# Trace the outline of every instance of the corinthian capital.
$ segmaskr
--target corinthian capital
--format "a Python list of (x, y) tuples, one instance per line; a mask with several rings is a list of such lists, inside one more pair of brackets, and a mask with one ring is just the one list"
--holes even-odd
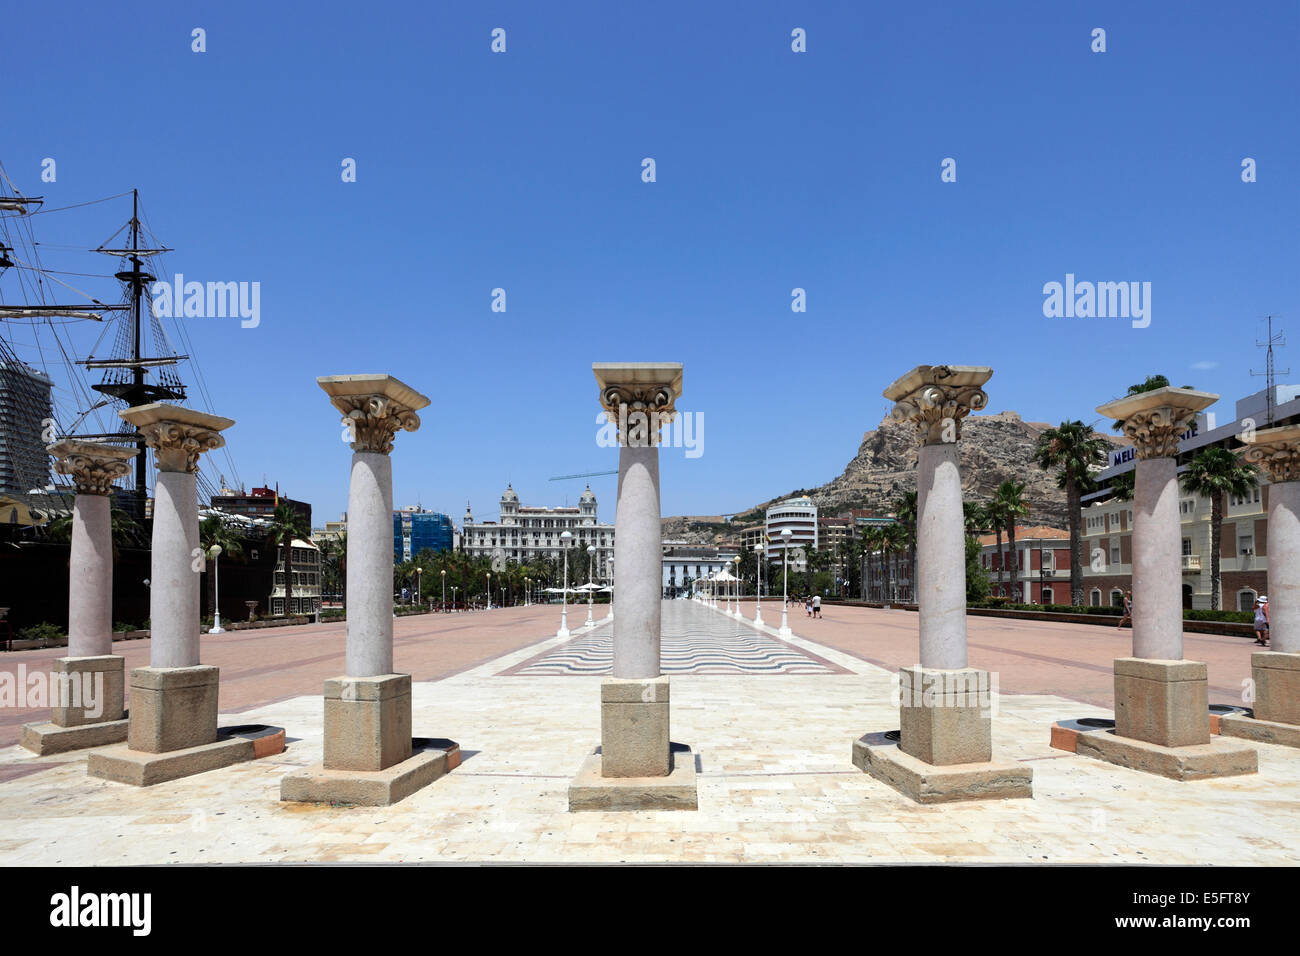
[(1181, 437), (1195, 421), (1197, 413), (1216, 402), (1220, 395), (1186, 388), (1165, 387), (1135, 394), (1098, 407), (1097, 412), (1121, 423), (1123, 433), (1133, 441), (1137, 458), (1141, 460), (1177, 456)]
[(73, 439), (66, 439), (47, 446), (47, 451), (56, 458), (54, 469), (57, 474), (72, 476), (76, 494), (106, 496), (111, 494), (113, 482), (129, 473), (131, 469), (130, 459), (138, 455), (138, 449), (134, 448)]
[(659, 428), (676, 418), (675, 400), (682, 394), (683, 366), (679, 363), (594, 363), (593, 370), (599, 387), (599, 400), (610, 422), (617, 426), (619, 444), (637, 447), (657, 445), (659, 440)]
[(1290, 425), (1258, 430), (1246, 436), (1250, 439), (1244, 447), (1236, 449), (1236, 453), (1246, 461), (1260, 468), (1270, 482), (1274, 484), (1291, 481), (1300, 481), (1300, 426)]
[(204, 452), (221, 447), (226, 443), (220, 433), (234, 424), (234, 420), (164, 403), (152, 403), (119, 411), (120, 417), (136, 426), (149, 448), (154, 449), (156, 469), (165, 472), (196, 472), (200, 455)]
[(401, 430), (416, 432), (421, 423), (416, 411), (430, 405), (430, 399), (391, 376), (366, 374), (319, 377), (317, 382), (329, 396), (332, 404), (342, 415), (353, 451), (388, 454), (392, 451), (396, 433)]
[(962, 420), (973, 411), (986, 407), (988, 398), (982, 387), (993, 374), (990, 367), (958, 366), (923, 366), (914, 369), (891, 384), (882, 394), (895, 403), (890, 416), (896, 421), (910, 423), (916, 427), (919, 445), (950, 443), (960, 440)]

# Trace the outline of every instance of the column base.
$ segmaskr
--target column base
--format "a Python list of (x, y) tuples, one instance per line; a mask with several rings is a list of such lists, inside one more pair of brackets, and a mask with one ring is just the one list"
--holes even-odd
[(1175, 748), (1208, 744), (1211, 740), (1208, 700), (1208, 669), (1205, 663), (1183, 660), (1152, 660), (1131, 657), (1114, 659), (1115, 735), (1168, 748)]
[(389, 674), (363, 678), (341, 677), (327, 680), (324, 687), (323, 766), (329, 770), (373, 772), (386, 770), (411, 758), (413, 753), (411, 679), (408, 674)]
[(871, 733), (853, 742), (853, 759), (855, 766), (921, 805), (974, 800), (1032, 798), (1032, 769), (1015, 762), (998, 760), (940, 765), (929, 764), (901, 750), (898, 743), (888, 739), (884, 733)]
[(1256, 719), (1300, 726), (1300, 653), (1261, 651), (1252, 654), (1252, 672), (1255, 688), (1253, 709)]
[(122, 743), (127, 739), (129, 723), (128, 718), (66, 727), (59, 726), (51, 722), (38, 722), (23, 725), (19, 745), (39, 756)]
[(662, 676), (646, 679), (605, 678), (601, 685), (601, 732), (602, 774), (608, 777), (644, 778), (670, 776), (673, 766), (669, 733), (669, 678)]
[(698, 810), (697, 774), (695, 756), (687, 745), (672, 743), (671, 748), (670, 772), (665, 776), (642, 777), (605, 775), (602, 754), (599, 749), (587, 758), (569, 786), (569, 811)]
[(219, 668), (211, 666), (196, 665), (190, 667), (168, 668), (147, 667), (134, 669), (130, 674), (131, 706), (127, 744), (132, 751), (150, 754), (158, 754), (191, 749), (217, 742)]
[(92, 753), (88, 756), (88, 772), (91, 776), (140, 787), (150, 786), (283, 752), (285, 735), (283, 728), (260, 726), (232, 727), (218, 734), (216, 741), (161, 753), (141, 752), (123, 744)]
[(934, 766), (987, 763), (992, 760), (991, 726), (993, 703), (990, 672), (973, 668), (943, 669), (914, 666), (900, 669), (900, 751), (922, 763)]
[[(1258, 769), (1258, 753), (1253, 747), (1219, 737), (1200, 744), (1172, 747), (1119, 735), (1117, 731), (1100, 730), (1077, 734), (1077, 753), (1121, 766), (1178, 780), (1192, 780), (1257, 773)], [(1221, 717), (1221, 725), (1233, 719)], [(1205, 716), (1208, 738), (1208, 712)]]
[(313, 765), (285, 776), (281, 781), (280, 800), (286, 802), (326, 803), (365, 806), (388, 806), (401, 801), (459, 766), (461, 759), (460, 746), (454, 741), (443, 739), (412, 738), (410, 742), (411, 756), (382, 770), (364, 771), (329, 768), (322, 763)]
[(1223, 715), (1219, 719), (1220, 733), (1224, 736), (1246, 739), (1259, 743), (1267, 743), (1296, 748), (1300, 748), (1300, 725), (1278, 721), (1264, 720), (1242, 714)]
[[(124, 686), (125, 680), (124, 659), (118, 655), (109, 655), (57, 658), (52, 663), (53, 690), (51, 723), (58, 727), (69, 728), (83, 725), (121, 721), (124, 716)], [(87, 714), (87, 703), (93, 698), (93, 714)]]

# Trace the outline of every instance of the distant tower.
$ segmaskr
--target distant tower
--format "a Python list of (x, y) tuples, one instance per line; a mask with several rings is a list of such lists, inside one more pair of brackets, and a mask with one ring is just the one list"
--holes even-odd
[(518, 515), (519, 499), (509, 483), (500, 500), (500, 521), (502, 526), (518, 525)]
[(579, 500), (580, 517), (582, 525), (595, 525), (597, 522), (597, 501), (588, 484), (585, 490)]
[(51, 400), (52, 380), (36, 370), (18, 361), (0, 362), (0, 492), (25, 494), (34, 490), (43, 491), (50, 482), (50, 467), (45, 436), (46, 422), (53, 422)]

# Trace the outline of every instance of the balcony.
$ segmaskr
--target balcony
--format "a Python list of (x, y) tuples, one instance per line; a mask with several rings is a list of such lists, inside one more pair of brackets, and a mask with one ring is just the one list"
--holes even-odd
[(1183, 572), (1192, 573), (1199, 573), (1201, 569), (1200, 555), (1185, 555), (1181, 555), (1182, 568)]

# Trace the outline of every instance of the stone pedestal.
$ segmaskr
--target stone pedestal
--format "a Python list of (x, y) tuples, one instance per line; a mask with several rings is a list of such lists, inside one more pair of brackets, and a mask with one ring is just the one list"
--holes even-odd
[(393, 634), (392, 468), (390, 454), (398, 430), (417, 431), (421, 422), (416, 412), (429, 404), (429, 399), (389, 375), (346, 375), (317, 378), (349, 429), (353, 454), (349, 492), (346, 675), (325, 681), (323, 760), (281, 779), (281, 801), (332, 803), (383, 806), (398, 802), (455, 768), (460, 762), (459, 746), (451, 740), (412, 737), (411, 675), (394, 673)]
[(1268, 580), (1269, 595), (1270, 649), (1252, 654), (1254, 690), (1253, 717), (1238, 715), (1221, 718), (1220, 728), (1223, 735), (1300, 748), (1300, 426), (1290, 425), (1256, 431), (1254, 441), (1237, 451), (1246, 461), (1259, 467), (1270, 479), (1267, 534), (1269, 557)]
[(1133, 548), (1133, 657), (1115, 659), (1115, 728), (1078, 734), (1077, 753), (1182, 781), (1257, 772), (1257, 755), (1253, 749), (1235, 742), (1211, 737), (1208, 707), (1208, 670), (1204, 663), (1182, 660), (1181, 531), (1176, 460), (1180, 436), (1194, 421), (1197, 413), (1217, 401), (1217, 394), (1168, 387), (1129, 396), (1099, 407), (1097, 412), (1121, 422), (1125, 434), (1133, 440), (1138, 461), (1135, 465)]
[(114, 481), (127, 474), (138, 449), (89, 441), (63, 440), (47, 447), (55, 459), (55, 472), (73, 477), (76, 489), (69, 560), (69, 656), (55, 661), (52, 670), (54, 695), (51, 720), (24, 725), (20, 739), (21, 745), (39, 755), (107, 745), (125, 740), (123, 660), (112, 654), (112, 584), (113, 566), (110, 497)]
[(617, 425), (619, 445), (619, 477), (614, 561), (618, 571), (613, 597), (620, 607), (614, 624), (612, 677), (601, 682), (602, 745), (584, 764), (570, 786), (570, 810), (605, 809), (696, 809), (695, 762), (688, 748), (671, 743), (669, 733), (669, 683), (660, 666), (662, 563), (658, 447), (660, 427), (676, 415), (674, 404), (682, 389), (682, 365), (674, 363), (593, 364), (601, 401), (610, 422)]
[(118, 414), (139, 430), (154, 453), (157, 472), (153, 514), (150, 602), (151, 630), (150, 665), (130, 672), (131, 706), (126, 744), (90, 754), (87, 771), (92, 775), (142, 787), (222, 767), (261, 755), (250, 739), (219, 732), (219, 669), (200, 664), (200, 575), (204, 565), (199, 536), (196, 476), (200, 454), (225, 444), (220, 432), (234, 424), (231, 420), (181, 407), (155, 403), (126, 409)]
[(1032, 797), (1032, 770), (1018, 763), (993, 760), (992, 737), (993, 686), (988, 672), (968, 667), (966, 622), (965, 529), (957, 444), (963, 417), (988, 403), (982, 388), (993, 372), (987, 367), (951, 366), (919, 366), (889, 386), (883, 395), (896, 403), (891, 416), (918, 428), (917, 596), (920, 633), (920, 666), (901, 670), (900, 740), (896, 743), (882, 733), (868, 734), (853, 742), (854, 765), (919, 803)]

